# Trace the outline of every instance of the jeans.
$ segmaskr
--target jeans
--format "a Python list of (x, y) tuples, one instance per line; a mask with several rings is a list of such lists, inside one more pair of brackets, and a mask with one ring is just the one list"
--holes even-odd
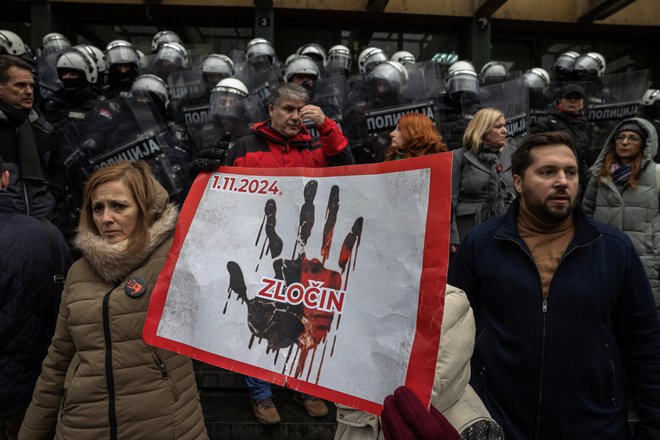
[(270, 383), (253, 377), (245, 376), (246, 385), (248, 390), (249, 395), (252, 400), (261, 400), (272, 397), (272, 391)]
[[(247, 376), (245, 376), (245, 380), (249, 395), (252, 400), (261, 400), (272, 397), (272, 390), (271, 385), (269, 382), (259, 379)], [(300, 393), (303, 399), (313, 397), (303, 393)]]

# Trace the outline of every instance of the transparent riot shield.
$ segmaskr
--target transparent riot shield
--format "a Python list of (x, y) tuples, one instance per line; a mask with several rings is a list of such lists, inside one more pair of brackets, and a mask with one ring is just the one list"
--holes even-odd
[(156, 105), (148, 95), (129, 95), (116, 98), (108, 102), (108, 106), (91, 119), (83, 131), (79, 126), (71, 124), (62, 131), (67, 142), (68, 150), (64, 164), (69, 173), (85, 177), (102, 168), (124, 161), (134, 161), (143, 160), (147, 162), (155, 176), (168, 192), (172, 201), (182, 203), (187, 193), (190, 183), (181, 158), (187, 154), (182, 144), (178, 141)]
[(311, 104), (315, 105), (321, 108), (325, 115), (336, 121), (341, 119), (345, 106), (348, 86), (347, 79), (343, 76), (335, 76), (324, 79), (318, 80), (315, 85), (312, 95)]
[(37, 77), (40, 89), (40, 98), (46, 98), (56, 91), (59, 90), (62, 86), (57, 73), (57, 61), (60, 55), (60, 52), (55, 52), (44, 55), (37, 60)]
[(200, 70), (197, 68), (178, 71), (171, 73), (167, 80), (170, 97), (170, 105), (175, 121), (181, 123), (185, 122), (183, 119), (183, 106), (198, 105), (205, 102), (207, 105), (210, 92), (208, 92), (202, 77)]
[(244, 83), (248, 89), (250, 93), (257, 93), (257, 90), (265, 88), (270, 89), (283, 81), (282, 72), (277, 68), (266, 62), (251, 63), (246, 61), (236, 65), (235, 68), (234, 78), (238, 79)]
[(408, 72), (408, 80), (402, 90), (404, 101), (412, 102), (435, 98), (440, 94), (444, 87), (444, 81), (441, 66), (436, 62), (426, 61), (404, 66)]
[(591, 146), (588, 157), (588, 165), (594, 164), (610, 133), (619, 121), (636, 115), (639, 111), (639, 101), (651, 83), (649, 70), (642, 70), (608, 75), (588, 81), (584, 85), (586, 94), (585, 111), (586, 116), (592, 127), (591, 132)]
[(529, 98), (527, 89), (523, 78), (519, 77), (515, 79), (486, 86), (481, 86), (479, 91), (481, 108), (491, 107), (502, 111), (506, 120), (507, 136), (513, 140), (517, 145), (529, 132)]
[(258, 101), (254, 96), (243, 98), (236, 94), (224, 91), (217, 91), (212, 94), (205, 123), (201, 124), (195, 132), (194, 139), (198, 149), (205, 148), (214, 145), (218, 145), (218, 141), (225, 142), (234, 142), (239, 138), (249, 134), (253, 120), (249, 113), (249, 108), (255, 104), (248, 105), (253, 101)]

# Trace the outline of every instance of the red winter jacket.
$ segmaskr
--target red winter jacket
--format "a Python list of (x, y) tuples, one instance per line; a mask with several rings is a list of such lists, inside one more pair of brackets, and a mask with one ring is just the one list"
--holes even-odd
[(320, 167), (336, 165), (348, 165), (353, 163), (348, 141), (335, 122), (327, 118), (318, 129), (320, 140), (313, 140), (303, 125), (300, 133), (292, 138), (287, 139), (270, 126), (270, 119), (253, 125), (253, 134), (241, 138), (229, 149), (225, 163), (229, 166), (254, 167), (260, 168), (273, 167)]

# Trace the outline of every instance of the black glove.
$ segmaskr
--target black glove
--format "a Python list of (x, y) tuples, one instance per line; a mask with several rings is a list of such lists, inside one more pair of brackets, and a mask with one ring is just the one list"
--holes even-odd
[(438, 410), (431, 405), (430, 411), (427, 411), (415, 394), (409, 388), (400, 387), (395, 390), (393, 395), (387, 396), (384, 402), (384, 408), (381, 414), (381, 423), (384, 436), (386, 440), (460, 440), (460, 435), (456, 430)]
[(198, 154), (197, 158), (195, 159), (188, 165), (187, 170), (188, 175), (193, 179), (201, 172), (211, 172), (216, 170), (220, 166), (224, 165), (226, 150), (215, 146), (202, 149)]

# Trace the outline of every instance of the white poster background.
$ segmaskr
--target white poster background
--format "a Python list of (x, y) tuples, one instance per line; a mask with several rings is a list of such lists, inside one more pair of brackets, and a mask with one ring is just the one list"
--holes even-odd
[[(305, 248), (307, 259), (319, 258), (328, 196), (333, 185), (339, 186), (339, 206), (330, 255), (324, 267), (341, 273), (337, 263), (343, 241), (358, 217), (364, 218), (360, 245), (353, 257), (357, 264), (351, 268), (339, 329), (336, 313), (326, 340), (327, 347), (319, 375), (323, 342), (319, 346), (312, 366), (310, 353), (301, 379), (380, 404), (395, 387), (404, 383), (415, 332), (429, 193), (430, 169), (420, 169), (384, 174), (315, 178), (293, 177), (267, 177), (277, 181), (281, 194), (260, 195), (210, 189), (216, 175), (222, 180), (224, 173), (212, 173), (181, 250), (173, 275), (157, 334), (162, 337), (278, 373), (284, 373), (287, 349), (266, 353), (266, 340), (247, 348), (252, 336), (247, 324), (247, 306), (239, 301), (235, 292), (227, 303), (229, 279), (226, 264), (232, 260), (242, 268), (249, 299), (262, 287), (261, 276), (274, 277), (271, 255), (259, 259), (264, 237), (264, 231), (256, 247), (255, 241), (263, 220), (265, 202), (272, 197), (277, 203), (276, 231), (285, 243), (280, 258), (291, 259), (296, 239), (304, 185), (311, 180), (319, 182), (315, 200), (315, 224)], [(226, 174), (233, 177), (262, 180), (266, 177)], [(334, 353), (330, 355), (335, 334)]]

